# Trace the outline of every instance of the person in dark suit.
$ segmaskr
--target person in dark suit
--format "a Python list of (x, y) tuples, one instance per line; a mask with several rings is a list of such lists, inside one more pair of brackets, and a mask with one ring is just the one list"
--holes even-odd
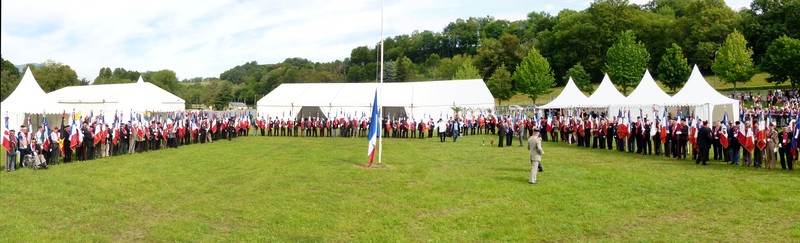
[(503, 123), (498, 123), (497, 127), (498, 132), (497, 133), (499, 137), (498, 147), (503, 147), (504, 145), (504, 139), (506, 131), (505, 127)]
[(665, 156), (668, 158), (671, 156), (672, 148), (672, 142), (671, 144), (672, 138), (672, 132), (674, 125), (674, 121), (672, 120), (666, 120), (664, 126), (666, 126), (665, 129), (664, 151)]
[(728, 140), (729, 138), (729, 143), (731, 163), (730, 164), (734, 165), (738, 165), (740, 160), (740, 155), (741, 155), (740, 151), (741, 145), (738, 140), (738, 135), (740, 127), (740, 122), (736, 121), (734, 126), (732, 126), (730, 130)]
[(642, 154), (648, 155), (652, 155), (652, 143), (650, 133), (652, 128), (646, 117), (644, 120), (644, 124), (642, 130), (642, 134), (639, 138), (643, 141), (639, 143), (642, 144)]
[(605, 136), (607, 148), (609, 150), (613, 150), (613, 145), (614, 138), (616, 135), (616, 123), (610, 123), (609, 121), (605, 121), (609, 124), (606, 124), (605, 129)]
[(93, 129), (92, 127), (88, 127), (84, 129), (83, 137), (84, 135), (84, 160), (92, 160), (94, 157), (94, 144)]
[(793, 137), (793, 132), (791, 131), (789, 126), (784, 126), (783, 131), (779, 135), (780, 142), (779, 144), (780, 162), (782, 170), (786, 170), (788, 164), (788, 170), (792, 170), (793, 155), (791, 152), (791, 145)]
[(65, 163), (68, 163), (72, 161), (72, 154), (73, 152), (71, 146), (70, 136), (70, 132), (71, 128), (69, 124), (65, 125), (63, 123), (63, 118), (62, 120), (61, 139), (63, 140), (64, 160)]
[(679, 138), (678, 152), (679, 158), (684, 159), (685, 159), (688, 151), (687, 152), (688, 132), (689, 126), (687, 125), (685, 119), (681, 124)]
[[(640, 132), (639, 129), (639, 122), (637, 122), (631, 121), (630, 126), (630, 134), (628, 137), (627, 145), (628, 147), (628, 151), (629, 153), (633, 153), (634, 151), (639, 152), (639, 150), (635, 150), (635, 148), (638, 142), (637, 139)], [(637, 117), (637, 121), (639, 121), (639, 117)]]
[(652, 137), (653, 146), (656, 157), (657, 156), (661, 155), (661, 147), (662, 149), (661, 140), (661, 129), (660, 129), (662, 125), (660, 120), (656, 120), (655, 126), (651, 129), (655, 129), (655, 133)]
[(716, 160), (722, 160), (724, 156), (723, 157), (722, 150), (722, 146), (720, 142), (720, 136), (721, 132), (727, 132), (722, 130), (722, 127), (721, 122), (717, 122), (717, 123), (713, 130), (712, 135), (712, 140), (711, 142), (713, 149), (714, 154), (713, 159)]
[(696, 164), (700, 164), (702, 161), (702, 165), (707, 165), (709, 154), (709, 149), (712, 141), (712, 134), (711, 130), (708, 126), (708, 120), (702, 122), (702, 127), (698, 131), (697, 137), (697, 141), (699, 149), (699, 155), (696, 160)]

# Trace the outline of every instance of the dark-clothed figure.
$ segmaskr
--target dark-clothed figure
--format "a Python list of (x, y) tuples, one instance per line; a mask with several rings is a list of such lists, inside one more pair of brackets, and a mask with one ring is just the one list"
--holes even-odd
[(711, 143), (712, 138), (712, 134), (711, 130), (708, 126), (708, 122), (703, 120), (702, 127), (698, 131), (697, 137), (697, 141), (699, 149), (699, 155), (696, 160), (696, 164), (700, 164), (702, 161), (702, 165), (707, 165), (709, 154), (709, 150)]

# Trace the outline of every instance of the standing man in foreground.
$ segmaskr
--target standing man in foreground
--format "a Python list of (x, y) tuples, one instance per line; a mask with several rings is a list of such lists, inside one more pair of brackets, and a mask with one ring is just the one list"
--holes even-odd
[(541, 161), (541, 158), (544, 153), (541, 143), (541, 139), (539, 136), (539, 127), (534, 127), (531, 135), (528, 140), (528, 150), (530, 150), (531, 169), (531, 173), (529, 183), (532, 184), (537, 184), (537, 178), (538, 168)]

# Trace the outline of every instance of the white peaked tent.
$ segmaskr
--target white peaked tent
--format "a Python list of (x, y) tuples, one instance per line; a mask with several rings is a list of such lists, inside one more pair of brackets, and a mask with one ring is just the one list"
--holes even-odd
[[(373, 99), (379, 83), (296, 83), (294, 84), (282, 84), (257, 102), (258, 116), (292, 119), (303, 117), (314, 117), (355, 118), (369, 117)], [(484, 111), (494, 108), (494, 99), (483, 81), (477, 79), (471, 80), (437, 81), (397, 83), (383, 83), (382, 96), (379, 101), (384, 110), (384, 116), (401, 117), (411, 117), (415, 119), (426, 119), (453, 116), (453, 106), (465, 108), (465, 110), (479, 110)]]
[(682, 89), (668, 100), (665, 104), (667, 106), (690, 106), (695, 107), (695, 114), (700, 118), (704, 120), (710, 120), (714, 121), (721, 120), (727, 111), (729, 119), (735, 121), (739, 119), (738, 115), (740, 110), (739, 101), (734, 99), (729, 98), (721, 94), (711, 87), (703, 77), (696, 65), (695, 65), (688, 80)]
[(640, 109), (651, 117), (654, 109), (659, 112), (658, 116), (661, 116), (664, 110), (665, 104), (672, 98), (660, 88), (647, 69), (641, 80), (637, 86), (626, 99), (623, 100), (620, 104), (620, 109), (629, 109), (633, 111)]
[(547, 104), (539, 108), (546, 109), (570, 108), (579, 107), (586, 107), (589, 102), (588, 98), (581, 92), (575, 84), (571, 77), (562, 91), (557, 97)]
[(69, 114), (74, 110), (83, 114), (105, 112), (107, 117), (117, 111), (127, 115), (130, 111), (138, 112), (148, 111), (157, 112), (166, 112), (183, 111), (185, 108), (185, 101), (179, 97), (166, 91), (151, 83), (143, 81), (141, 75), (136, 83), (91, 85), (66, 87), (49, 93), (48, 95), (64, 106)]
[(607, 108), (602, 112), (606, 112), (606, 114), (612, 114), (616, 115), (618, 111), (618, 104), (624, 100), (625, 96), (620, 93), (611, 81), (608, 75), (606, 73), (601, 83), (591, 96), (588, 99), (586, 107), (593, 108)]
[(39, 114), (59, 114), (63, 112), (63, 107), (45, 93), (34, 77), (31, 70), (26, 68), (26, 70), (21, 81), (12, 93), (0, 104), (4, 116), (7, 112), (10, 114), (20, 114), (24, 113)]
[[(64, 109), (61, 105), (47, 95), (35, 79), (32, 70), (26, 68), (23, 77), (13, 92), (4, 100), (0, 104), (0, 115), (3, 119), (0, 119), (0, 127), (6, 127), (5, 118), (8, 117), (8, 128), (15, 129), (26, 123), (26, 115), (37, 114), (36, 116), (31, 116), (31, 125), (37, 128), (41, 121), (41, 117), (39, 114), (61, 114)], [(51, 124), (55, 124), (56, 115), (52, 115), (48, 119)]]

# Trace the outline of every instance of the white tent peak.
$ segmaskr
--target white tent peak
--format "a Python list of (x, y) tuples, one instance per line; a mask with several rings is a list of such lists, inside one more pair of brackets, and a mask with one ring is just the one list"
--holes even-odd
[(54, 100), (48, 97), (36, 80), (32, 72), (32, 70), (26, 67), (22, 78), (17, 86), (14, 90), (2, 103), (2, 107), (4, 114), (6, 112), (18, 114), (24, 113), (43, 114), (41, 113), (52, 114), (62, 112), (63, 108)]
[(637, 86), (626, 99), (626, 102), (623, 102), (628, 106), (647, 106), (654, 105), (661, 106), (668, 101), (671, 97), (662, 90), (655, 81), (647, 69), (641, 80)]
[(591, 96), (587, 99), (589, 100), (588, 107), (607, 107), (612, 106), (620, 102), (625, 99), (625, 96), (620, 93), (612, 82), (606, 73), (601, 83)]
[(557, 97), (547, 104), (540, 108), (564, 108), (581, 107), (585, 107), (588, 103), (588, 99), (578, 88), (571, 77), (570, 77), (565, 87), (562, 91)]
[(142, 75), (140, 75), (138, 79), (137, 84), (145, 83), (144, 82)]

